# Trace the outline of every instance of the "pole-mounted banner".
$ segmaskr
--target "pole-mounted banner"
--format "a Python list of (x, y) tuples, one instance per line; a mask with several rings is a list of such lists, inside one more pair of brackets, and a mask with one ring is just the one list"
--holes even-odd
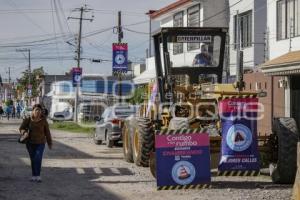
[(115, 72), (122, 72), (126, 73), (128, 70), (128, 47), (127, 43), (113, 43), (112, 47), (113, 53), (113, 62), (112, 71)]
[(73, 87), (74, 87), (78, 86), (76, 85), (81, 86), (82, 80), (82, 68), (80, 68), (76, 67), (72, 69), (73, 83)]
[(257, 139), (257, 122), (258, 100), (257, 98), (233, 98), (220, 101), (219, 106), (219, 111), (221, 120), (222, 132), (222, 151), (221, 158), (218, 169), (219, 171), (218, 175), (235, 176), (249, 176), (258, 175), (260, 167), (259, 164), (259, 159)]

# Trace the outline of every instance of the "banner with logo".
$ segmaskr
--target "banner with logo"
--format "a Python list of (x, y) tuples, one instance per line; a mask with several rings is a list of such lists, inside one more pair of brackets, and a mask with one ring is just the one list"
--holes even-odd
[(78, 85), (79, 86), (83, 85), (81, 84), (82, 82), (82, 68), (80, 68), (74, 67), (76, 68), (72, 68), (72, 74), (73, 80), (72, 78), (73, 86), (76, 87)]
[(233, 98), (231, 99), (226, 99), (222, 100), (219, 104), (219, 111), (221, 120), (222, 132), (222, 145), (221, 158), (218, 169), (219, 169), (219, 175), (254, 175), (259, 173), (259, 159), (257, 139), (257, 120), (258, 98)]
[(184, 129), (179, 131), (171, 130), (163, 130), (156, 133), (155, 143), (156, 151), (156, 173), (158, 190), (177, 189), (181, 189), (202, 188), (209, 187), (209, 183), (211, 182), (210, 161), (209, 139), (209, 135), (200, 130)]
[(112, 47), (113, 51), (113, 64), (112, 68), (113, 72), (119, 72), (117, 71), (126, 72), (128, 71), (128, 47), (127, 43), (113, 43)]

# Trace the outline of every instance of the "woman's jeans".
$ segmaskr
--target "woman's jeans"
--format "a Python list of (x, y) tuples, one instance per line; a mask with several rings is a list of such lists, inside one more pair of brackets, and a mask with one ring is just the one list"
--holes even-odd
[(30, 156), (32, 172), (32, 176), (40, 176), (42, 161), (43, 154), (45, 146), (45, 144), (33, 144), (27, 143), (26, 145), (28, 152)]

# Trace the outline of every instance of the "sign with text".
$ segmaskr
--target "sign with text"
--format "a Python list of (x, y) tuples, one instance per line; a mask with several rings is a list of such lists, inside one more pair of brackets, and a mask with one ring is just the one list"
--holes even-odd
[(112, 47), (113, 51), (113, 60), (112, 65), (113, 63), (112, 70), (114, 72), (127, 72), (128, 68), (128, 47), (127, 43), (113, 43)]
[(210, 43), (212, 41), (211, 36), (205, 35), (203, 36), (177, 36), (177, 42), (180, 43)]
[(200, 132), (201, 130), (184, 129), (179, 131), (171, 130), (164, 130), (156, 132), (155, 144), (156, 152), (156, 167), (157, 185), (158, 189), (180, 189), (199, 188), (200, 185), (207, 185), (211, 182), (210, 163), (209, 136), (207, 133)]
[(72, 69), (73, 85), (75, 88), (78, 84), (78, 86), (81, 86), (82, 80), (82, 68), (76, 68), (78, 67)]
[[(222, 131), (222, 154), (218, 169), (219, 169), (219, 172), (228, 172), (235, 171), (237, 175), (244, 175), (244, 172), (255, 171), (259, 172), (260, 167), (259, 166), (258, 150), (257, 137), (257, 120), (258, 98), (233, 98), (231, 99), (226, 99), (222, 100), (219, 104), (219, 111), (221, 119)], [(235, 174), (233, 173), (226, 173), (229, 174)]]

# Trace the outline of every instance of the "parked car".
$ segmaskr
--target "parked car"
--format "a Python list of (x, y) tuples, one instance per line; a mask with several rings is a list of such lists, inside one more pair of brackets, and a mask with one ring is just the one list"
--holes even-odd
[(72, 120), (73, 118), (73, 109), (71, 105), (69, 103), (65, 102), (58, 102), (54, 104), (52, 104), (50, 112), (50, 118), (54, 121), (61, 121)]
[(105, 142), (107, 147), (113, 147), (115, 143), (121, 140), (122, 138), (122, 128), (123, 120), (127, 117), (136, 113), (136, 107), (134, 106), (113, 106), (105, 109), (103, 113), (96, 123), (96, 129), (94, 137), (94, 142), (97, 144), (101, 144), (104, 140)]

